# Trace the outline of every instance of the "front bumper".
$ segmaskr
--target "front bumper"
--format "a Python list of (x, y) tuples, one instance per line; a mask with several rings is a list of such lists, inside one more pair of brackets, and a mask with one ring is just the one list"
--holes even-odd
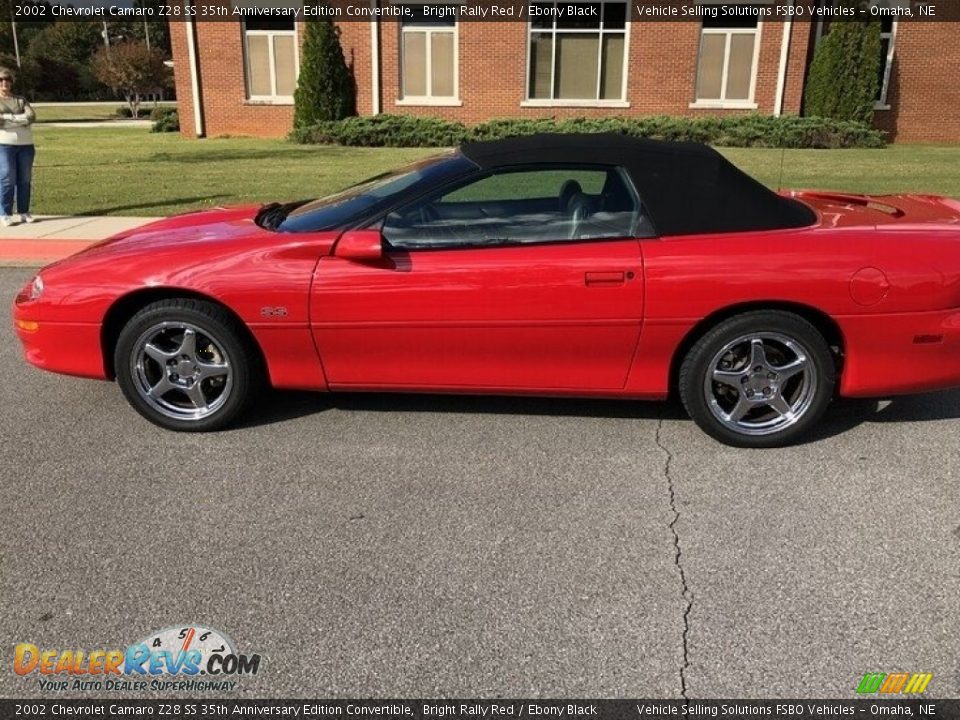
[(100, 327), (99, 323), (74, 323), (43, 321), (42, 302), (23, 301), (19, 295), (13, 306), (13, 321), (14, 329), (23, 347), (25, 359), (36, 367), (53, 372), (98, 379), (106, 379), (106, 375), (101, 347)]

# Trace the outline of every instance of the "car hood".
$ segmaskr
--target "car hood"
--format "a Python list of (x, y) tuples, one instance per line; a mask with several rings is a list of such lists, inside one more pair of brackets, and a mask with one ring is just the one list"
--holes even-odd
[(42, 272), (52, 280), (83, 279), (88, 283), (94, 277), (99, 285), (166, 284), (187, 286), (199, 277), (214, 277), (247, 265), (279, 267), (290, 261), (314, 263), (321, 256), (330, 252), (340, 231), (317, 233), (279, 233), (260, 228), (254, 220), (261, 206), (249, 205), (214, 209), (166, 218), (113, 236), (64, 259), (43, 268)]
[(256, 225), (254, 219), (261, 206), (257, 205), (221, 207), (169, 217), (120, 233), (87, 248), (82, 254), (89, 256), (107, 253), (122, 254), (129, 252), (140, 252), (161, 251), (172, 248), (185, 251), (198, 244), (225, 243), (239, 239), (254, 237), (270, 238), (274, 234)]

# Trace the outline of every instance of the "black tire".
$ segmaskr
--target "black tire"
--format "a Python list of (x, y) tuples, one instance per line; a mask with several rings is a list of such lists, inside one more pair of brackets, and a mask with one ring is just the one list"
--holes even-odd
[(244, 327), (223, 308), (211, 302), (182, 298), (159, 301), (148, 305), (135, 314), (120, 332), (114, 355), (114, 364), (117, 381), (127, 401), (144, 417), (156, 425), (170, 430), (202, 432), (223, 429), (243, 413), (262, 387), (264, 375), (259, 355)]
[(833, 396), (836, 380), (836, 370), (829, 346), (820, 332), (804, 318), (788, 312), (771, 310), (749, 312), (727, 319), (705, 333), (686, 354), (679, 372), (679, 393), (687, 412), (702, 430), (724, 444), (739, 447), (766, 448), (790, 445), (806, 435), (822, 416)]

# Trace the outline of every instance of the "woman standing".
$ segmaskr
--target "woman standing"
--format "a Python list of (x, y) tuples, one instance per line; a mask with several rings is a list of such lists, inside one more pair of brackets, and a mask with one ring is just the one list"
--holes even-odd
[(10, 69), (0, 66), (0, 225), (8, 227), (14, 224), (13, 211), (14, 195), (21, 222), (31, 223), (35, 220), (30, 213), (30, 201), (32, 169), (35, 153), (31, 126), (35, 119), (34, 110), (24, 98), (12, 94), (14, 75)]

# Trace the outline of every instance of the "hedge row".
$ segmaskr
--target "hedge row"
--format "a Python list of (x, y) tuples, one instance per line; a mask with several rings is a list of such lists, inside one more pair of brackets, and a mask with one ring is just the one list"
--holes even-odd
[(297, 142), (307, 144), (332, 144), (374, 147), (446, 147), (473, 140), (491, 140), (546, 132), (575, 133), (613, 132), (650, 139), (699, 142), (732, 147), (845, 148), (879, 148), (885, 145), (884, 133), (865, 124), (815, 117), (746, 115), (730, 117), (703, 117), (685, 118), (665, 116), (556, 119), (499, 119), (468, 127), (461, 123), (434, 118), (399, 115), (380, 115), (369, 117), (352, 117), (339, 121), (329, 121), (294, 130), (290, 137)]

